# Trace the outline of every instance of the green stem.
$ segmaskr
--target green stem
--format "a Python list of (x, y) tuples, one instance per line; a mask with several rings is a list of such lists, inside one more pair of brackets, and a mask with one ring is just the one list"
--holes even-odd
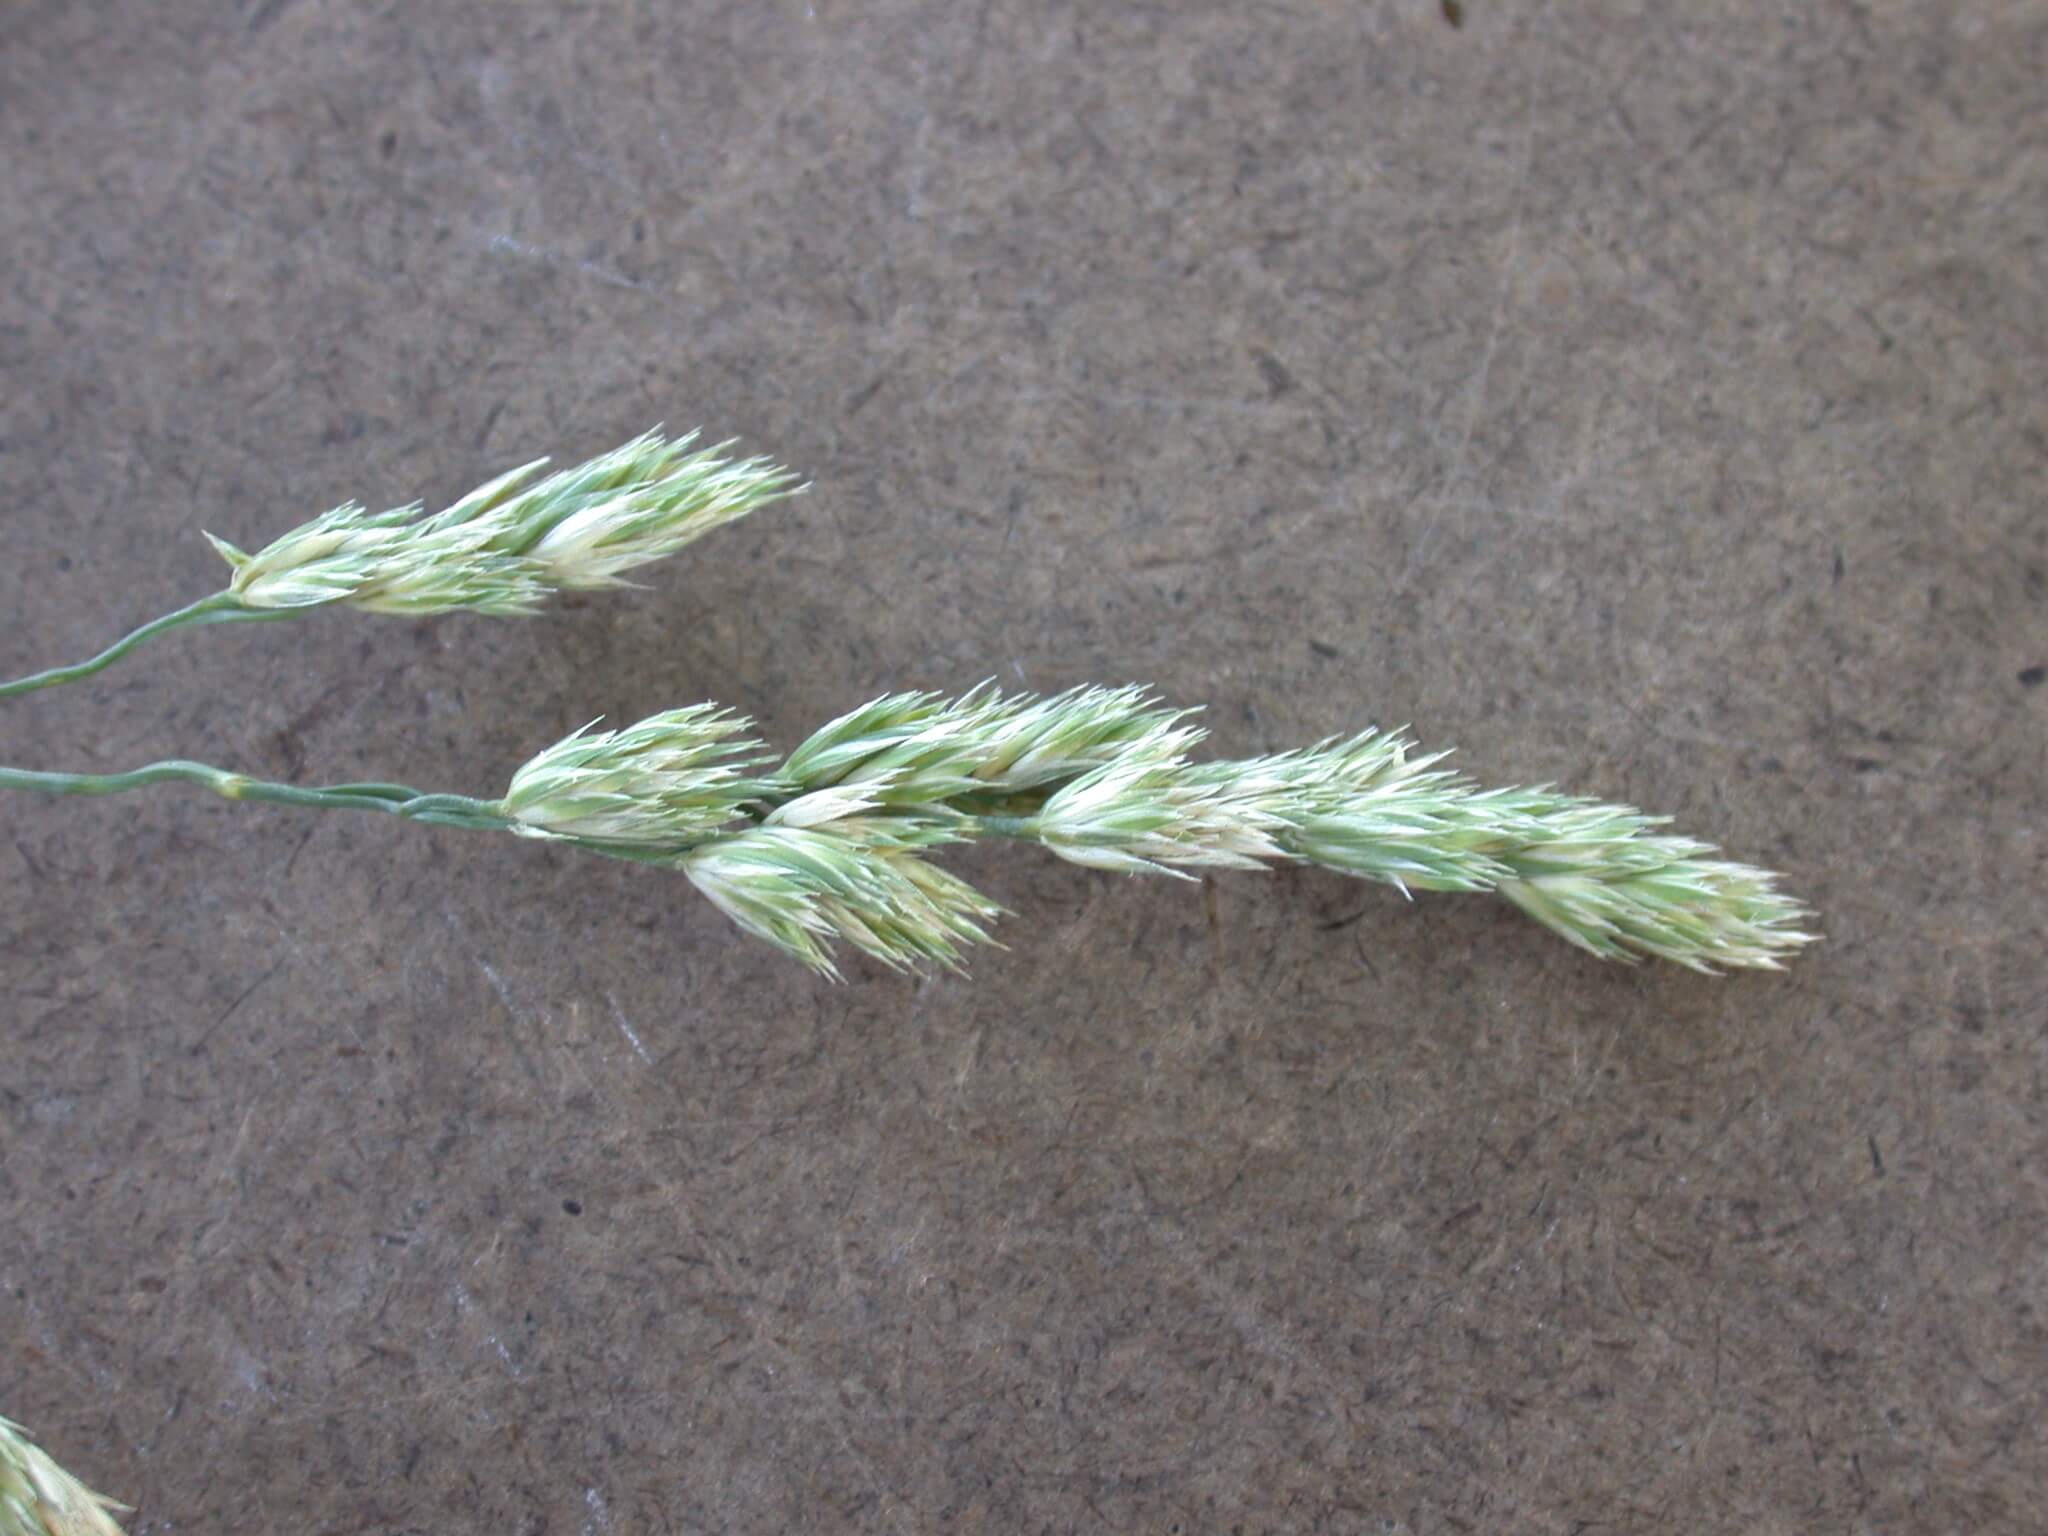
[(984, 815), (972, 817), (968, 824), (972, 831), (979, 835), (993, 837), (1003, 837), (1034, 841), (1039, 839), (1041, 826), (1039, 816)]
[(269, 620), (294, 616), (295, 609), (247, 609), (232, 593), (223, 591), (202, 599), (141, 626), (90, 659), (72, 665), (53, 668), (0, 684), (0, 699), (82, 679), (100, 672), (157, 634), (188, 625)]
[(309, 788), (255, 779), (198, 762), (167, 760), (112, 775), (45, 772), (0, 767), (0, 789), (21, 789), (61, 795), (102, 795), (123, 793), (164, 783), (192, 783), (230, 800), (251, 801), (302, 808), (375, 810), (426, 823), (484, 830), (506, 829), (512, 824), (488, 802), (454, 794), (426, 794), (390, 784), (344, 785)]

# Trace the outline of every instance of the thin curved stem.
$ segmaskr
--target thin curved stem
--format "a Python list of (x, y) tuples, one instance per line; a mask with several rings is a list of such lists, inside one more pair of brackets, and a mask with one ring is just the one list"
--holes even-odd
[(151, 638), (175, 628), (212, 623), (260, 621), (291, 617), (298, 609), (254, 609), (246, 607), (231, 593), (223, 590), (138, 627), (94, 657), (71, 665), (52, 668), (10, 681), (0, 682), (0, 698), (6, 698), (86, 678), (102, 671)]
[(314, 809), (350, 809), (379, 811), (426, 823), (483, 830), (506, 830), (512, 824), (488, 802), (453, 794), (428, 794), (389, 784), (341, 785), (310, 788), (256, 779), (205, 764), (183, 760), (165, 760), (113, 775), (48, 772), (0, 767), (0, 789), (20, 789), (60, 795), (112, 795), (165, 783), (191, 783), (227, 799)]

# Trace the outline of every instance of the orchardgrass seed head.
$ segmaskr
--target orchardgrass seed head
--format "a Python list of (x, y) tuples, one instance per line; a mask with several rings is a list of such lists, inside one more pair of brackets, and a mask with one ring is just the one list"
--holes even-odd
[(656, 430), (577, 467), (533, 480), (548, 461), (539, 460), (498, 476), (436, 515), (424, 515), (419, 505), (373, 514), (352, 502), (318, 517), (251, 554), (208, 534), (232, 571), (228, 592), (247, 610), (285, 610), (339, 603), (375, 613), (421, 615), (463, 610), (494, 615), (531, 614), (554, 592), (625, 586), (624, 573), (672, 554), (706, 533), (800, 489), (793, 475), (765, 459), (726, 458), (728, 444), (692, 451), (695, 434), (669, 441)]
[(741, 721), (707, 704), (669, 712), (614, 733), (576, 733), (521, 768), (497, 810), (518, 830), (652, 863), (673, 863), (739, 925), (815, 969), (835, 975), (827, 945), (840, 938), (896, 967), (933, 961), (952, 970), (1000, 909), (923, 857), (941, 844), (992, 836), (1033, 840), (1074, 864), (1131, 875), (1310, 863), (1402, 890), (1495, 892), (1576, 945), (1604, 958), (1662, 957), (1697, 970), (1772, 968), (1809, 941), (1801, 905), (1777, 891), (1773, 874), (1718, 858), (1708, 845), (1657, 832), (1661, 819), (1538, 787), (1485, 791), (1414, 750), (1404, 734), (1370, 730), (1300, 750), (1240, 760), (1190, 761), (1203, 732), (1141, 688), (1081, 688), (1049, 698), (1004, 695), (987, 684), (953, 700), (934, 693), (890, 693), (822, 727), (773, 769)]

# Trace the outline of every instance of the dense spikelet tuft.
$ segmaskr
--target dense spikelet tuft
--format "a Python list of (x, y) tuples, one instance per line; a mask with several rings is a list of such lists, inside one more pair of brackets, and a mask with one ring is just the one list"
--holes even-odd
[[(700, 537), (797, 490), (796, 477), (765, 458), (734, 460), (726, 457), (731, 441), (692, 451), (696, 433), (670, 442), (655, 430), (587, 463), (551, 476), (526, 489), (486, 487), (433, 519), (434, 530), (479, 527), (488, 530), (490, 549), (535, 561), (552, 585), (573, 590), (617, 587), (628, 570), (668, 557)], [(513, 473), (522, 477), (538, 465)]]
[(1581, 948), (1607, 959), (1657, 956), (1708, 974), (1723, 967), (1776, 970), (1789, 955), (1816, 938), (1800, 926), (1812, 914), (1777, 888), (1777, 874), (1718, 857), (1713, 845), (1655, 831), (1667, 820), (1620, 807), (1536, 789), (1504, 792), (1486, 819), (1504, 822), (1494, 854), (1508, 870), (1497, 889), (1521, 910)]
[(464, 610), (498, 617), (534, 613), (551, 592), (539, 567), (529, 560), (490, 551), (468, 536), (424, 533), (413, 508), (374, 514), (351, 502), (285, 534), (252, 556), (210, 534), (205, 535), (233, 570), (227, 590), (246, 608), (258, 610), (302, 609), (340, 603), (368, 612), (392, 615), (424, 615)]
[(1133, 686), (1114, 688), (1084, 685), (1047, 698), (1018, 696), (1008, 701), (1006, 710), (985, 724), (971, 775), (976, 784), (993, 791), (1018, 793), (1072, 779), (1116, 760), (1123, 753), (1154, 742), (1191, 712), (1165, 708), (1148, 688)]
[(1192, 728), (1168, 727), (1132, 744), (1106, 765), (1090, 771), (1053, 794), (1037, 818), (1040, 839), (1059, 857), (1087, 866), (1121, 873), (1179, 873), (1171, 865), (1255, 869), (1285, 857), (1274, 836), (1283, 826), (1263, 785), (1220, 776), (1200, 777), (1193, 773), (1183, 754), (1202, 734)]
[(714, 833), (762, 798), (768, 787), (747, 775), (748, 768), (766, 760), (762, 744), (743, 735), (751, 723), (714, 705), (704, 704), (660, 713), (617, 731), (594, 733), (587, 727), (537, 755), (516, 772), (498, 808), (525, 835), (657, 849), (683, 849)]
[(826, 724), (791, 753), (775, 774), (796, 795), (829, 789), (858, 794), (876, 804), (916, 804), (946, 800), (974, 788), (971, 771), (983, 735), (1005, 706), (993, 690), (983, 688), (951, 701), (936, 693), (898, 693), (883, 696)]
[(1716, 857), (1712, 845), (1656, 832), (1666, 819), (1538, 787), (1483, 791), (1456, 774), (1435, 768), (1444, 753), (1412, 758), (1405, 737), (1368, 732), (1349, 741), (1271, 758), (1206, 765), (1196, 772), (1209, 781), (1234, 782), (1258, 799), (1252, 786), (1263, 780), (1272, 787), (1261, 803), (1286, 824), (1277, 839), (1289, 857), (1408, 889), (1498, 892), (1540, 923), (1601, 958), (1629, 960), (1654, 955), (1708, 974), (1722, 968), (1779, 969), (1784, 958), (1816, 937), (1799, 926), (1811, 914), (1777, 889), (1775, 874)]
[(987, 682), (955, 700), (924, 692), (886, 695), (827, 724), (803, 743), (778, 770), (778, 777), (798, 792), (845, 784), (869, 785), (882, 804), (932, 804), (962, 796), (1011, 794), (1070, 779), (1114, 760), (1118, 754), (1174, 723), (1184, 712), (1163, 709), (1146, 689), (1082, 687), (1046, 699), (1026, 694), (1007, 697)]
[(20, 1427), (0, 1417), (0, 1536), (120, 1536), (120, 1529), (108, 1512), (125, 1507), (86, 1488), (33, 1443)]
[(839, 937), (896, 969), (930, 961), (957, 972), (964, 944), (990, 942), (984, 925), (1002, 910), (968, 885), (884, 837), (862, 836), (864, 829), (844, 819), (828, 829), (766, 826), (715, 840), (682, 857), (681, 869), (703, 894), (742, 927), (824, 975), (839, 976), (826, 945)]
[(671, 555), (704, 534), (800, 489), (792, 475), (765, 459), (731, 460), (728, 444), (692, 451), (695, 435), (668, 441), (656, 430), (572, 469), (534, 480), (545, 459), (510, 470), (430, 517), (417, 506), (372, 514), (351, 502), (287, 533), (252, 555), (208, 534), (233, 571), (228, 590), (249, 609), (293, 609), (340, 603), (372, 612), (420, 615), (461, 610), (500, 615), (531, 613), (554, 592), (621, 586), (625, 572)]
[(1391, 885), (1401, 890), (1486, 891), (1507, 872), (1477, 848), (1483, 838), (1468, 825), (1470, 786), (1453, 773), (1435, 767), (1445, 754), (1411, 756), (1412, 746), (1402, 733), (1367, 730), (1353, 737), (1294, 752), (1253, 759), (1204, 765), (1197, 771), (1205, 777), (1269, 786), (1265, 803), (1285, 824), (1277, 839), (1289, 857)]

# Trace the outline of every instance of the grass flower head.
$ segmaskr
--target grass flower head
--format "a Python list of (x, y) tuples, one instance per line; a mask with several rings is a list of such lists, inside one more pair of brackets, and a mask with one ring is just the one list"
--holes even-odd
[(657, 430), (571, 469), (534, 480), (546, 459), (504, 473), (435, 515), (424, 515), (419, 505), (373, 514), (352, 503), (318, 517), (251, 554), (208, 534), (232, 571), (228, 591), (247, 609), (295, 609), (338, 603), (377, 613), (420, 615), (462, 610), (498, 615), (530, 614), (553, 592), (621, 586), (628, 571), (674, 553), (701, 536), (796, 490), (795, 477), (766, 459), (733, 460), (725, 455), (730, 444), (693, 450), (695, 435), (669, 441)]

